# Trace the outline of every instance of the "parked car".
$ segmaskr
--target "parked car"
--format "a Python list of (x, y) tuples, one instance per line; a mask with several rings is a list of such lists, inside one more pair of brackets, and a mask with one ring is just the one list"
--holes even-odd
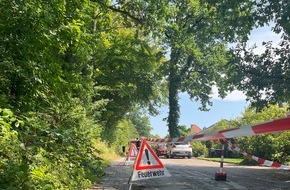
[(167, 158), (180, 157), (186, 158), (185, 157), (191, 158), (192, 156), (192, 147), (189, 143), (181, 142), (174, 142), (172, 143), (168, 143), (167, 146)]
[(158, 157), (163, 156), (165, 156), (166, 158), (167, 154), (167, 148), (165, 144), (158, 144), (155, 148), (155, 152)]

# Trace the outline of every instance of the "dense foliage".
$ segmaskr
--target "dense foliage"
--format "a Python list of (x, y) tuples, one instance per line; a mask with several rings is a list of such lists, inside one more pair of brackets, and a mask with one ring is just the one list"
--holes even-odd
[[(288, 39), (289, 30), (289, 3), (284, 0), (275, 1), (269, 0), (258, 1), (250, 0), (246, 0), (216, 1), (212, 0), (200, 1), (177, 1), (173, 0), (149, 1), (125, 1), (116, 1), (110, 8), (115, 11), (119, 12), (124, 17), (131, 21), (131, 24), (137, 26), (141, 25), (146, 32), (150, 32), (157, 43), (167, 51), (170, 58), (164, 68), (163, 74), (168, 82), (168, 91), (169, 113), (167, 118), (170, 136), (175, 137), (179, 136), (178, 126), (180, 113), (178, 101), (178, 95), (179, 91), (189, 93), (191, 100), (200, 101), (202, 110), (207, 110), (207, 106), (211, 105), (210, 98), (211, 90), (213, 85), (218, 85), (220, 96), (224, 97), (226, 93), (236, 87), (246, 92), (253, 105), (257, 106), (263, 102), (273, 103), (280, 102), (287, 102), (289, 99), (287, 91), (282, 89), (288, 89), (288, 72), (283, 73), (284, 66), (288, 71), (287, 64), (289, 61), (289, 53), (287, 49), (289, 43), (284, 41)], [(225, 47), (230, 43), (241, 43), (241, 47), (245, 47), (247, 40), (252, 29), (266, 25), (274, 21), (275, 26), (273, 30), (278, 33), (285, 32), (285, 38), (281, 49), (273, 49), (260, 58), (252, 54), (246, 52), (247, 56), (243, 57), (240, 50), (233, 52)], [(266, 99), (261, 100), (261, 90), (268, 90)], [(283, 87), (273, 87), (277, 81), (282, 82)], [(277, 54), (277, 58), (271, 58), (272, 54)], [(273, 62), (275, 66), (270, 66)], [(255, 102), (261, 102), (256, 105)], [(275, 60), (279, 57), (279, 61)]]
[[(290, 131), (285, 132), (247, 137), (238, 138), (234, 139), (234, 143), (236, 143), (238, 147), (253, 155), (263, 158), (281, 163), (286, 163), (290, 161), (290, 146), (289, 142), (290, 138)], [(261, 112), (257, 112), (257, 109), (252, 108), (248, 108), (243, 112), (242, 116), (232, 120), (222, 120), (214, 125), (215, 126), (207, 131), (217, 131), (232, 128), (245, 126), (260, 123), (274, 119), (282, 118), (286, 116), (287, 108), (286, 106), (282, 107), (276, 106), (271, 106), (267, 108), (264, 108)], [(211, 147), (220, 149), (222, 145), (221, 143), (208, 143), (208, 148)]]
[[(168, 96), (170, 111), (167, 119), (171, 138), (178, 136), (180, 131), (185, 130), (182, 126), (178, 128), (179, 113), (178, 92), (187, 92), (193, 100), (199, 100), (204, 110), (209, 103), (211, 86), (216, 84), (219, 88), (222, 97), (231, 86), (236, 86), (248, 92), (249, 97), (264, 86), (277, 81), (281, 81), (283, 89), (271, 86), (275, 100), (271, 101), (272, 96), (267, 96), (269, 102), (289, 102), (288, 83), (288, 66), (289, 58), (286, 41), (282, 46), (281, 52), (276, 49), (270, 50), (260, 58), (253, 55), (242, 57), (233, 56), (226, 47), (227, 42), (245, 41), (254, 24), (260, 21), (260, 25), (267, 23), (272, 19), (278, 23), (275, 28), (277, 32), (285, 29), (285, 39), (288, 43), (289, 30), (287, 19), (288, 11), (287, 6), (281, 8), (280, 3), (285, 1), (266, 3), (267, 9), (263, 10), (263, 4), (251, 0), (223, 2), (209, 1), (170, 1), (164, 0), (132, 1), (128, 0), (106, 1), (85, 0), (81, 1), (64, 0), (48, 1), (38, 1), (32, 0), (20, 1), (2, 0), (0, 10), (0, 180), (0, 189), (85, 189), (100, 175), (108, 162), (129, 140), (140, 135), (150, 136), (151, 127), (146, 113), (157, 114), (155, 106), (162, 104), (164, 95)], [(265, 81), (243, 74), (239, 72), (241, 65), (228, 66), (228, 59), (234, 61), (243, 59), (254, 60), (253, 69), (246, 64), (241, 67), (249, 73), (256, 73), (256, 68), (265, 68), (262, 76), (268, 76), (274, 73), (281, 77), (274, 80)], [(284, 142), (276, 146), (274, 159), (286, 160), (285, 154), (289, 150)], [(239, 86), (237, 79), (241, 80), (242, 75), (254, 80)], [(286, 137), (270, 136), (264, 139), (266, 144), (280, 138), (289, 138), (285, 132)], [(279, 60), (267, 58), (274, 53), (280, 56)], [(264, 58), (268, 63), (279, 62), (284, 64), (278, 65), (264, 64)], [(274, 17), (267, 18), (269, 12), (274, 11)], [(169, 60), (165, 59), (166, 51), (170, 51)], [(250, 123), (241, 119), (238, 124)], [(273, 157), (269, 152), (258, 152)], [(279, 117), (275, 115), (260, 119)]]
[[(55, 1), (11, 1), (5, 0), (0, 3), (0, 107), (0, 189), (86, 189), (102, 174), (104, 168), (110, 159), (114, 158), (115, 152), (121, 152), (120, 144), (126, 144), (130, 138), (137, 137), (138, 132), (134, 125), (138, 123), (125, 117), (137, 103), (142, 107), (148, 106), (152, 109), (156, 102), (151, 100), (153, 96), (158, 102), (159, 96), (155, 85), (160, 75), (156, 74), (163, 56), (146, 36), (138, 35), (138, 28), (128, 26), (124, 18), (112, 13), (109, 7), (110, 3), (87, 1), (69, 1), (65, 0)], [(149, 133), (151, 128), (147, 121), (144, 125), (143, 133)], [(141, 117), (146, 121), (146, 115)]]
[(236, 47), (235, 52), (236, 57), (230, 64), (231, 71), (229, 74), (230, 83), (246, 94), (248, 99), (254, 107), (256, 107), (260, 110), (264, 107), (273, 104), (278, 104), (289, 103), (290, 97), (289, 98), (290, 70), (290, 17), (289, 19), (290, 11), (290, 3), (286, 0), (263, 0), (255, 2), (256, 10), (252, 18), (256, 21), (256, 27), (260, 26), (271, 25), (273, 32), (280, 36), (280, 41), (277, 45), (270, 39), (265, 38), (263, 44), (265, 51), (260, 54), (254, 53), (257, 46), (247, 47), (246, 43), (240, 44)]
[(194, 157), (206, 156), (208, 155), (208, 151), (207, 147), (206, 147), (204, 142), (200, 142), (198, 141), (196, 142), (192, 142), (190, 143), (192, 147), (192, 152)]
[[(290, 134), (289, 130), (284, 132), (271, 134), (255, 136), (251, 137), (240, 138), (235, 141), (241, 148), (250, 153), (256, 156), (264, 158), (282, 163), (286, 163), (290, 161), (290, 146), (289, 142), (290, 138)], [(265, 108), (260, 112), (256, 113), (257, 109), (249, 109), (244, 112), (241, 118), (233, 122), (233, 126), (245, 126), (250, 124), (254, 124), (280, 118), (285, 117), (287, 111), (287, 107), (270, 106), (269, 108)]]
[(220, 88), (219, 92), (223, 96), (225, 92), (225, 88), (221, 85), (227, 70), (225, 65), (229, 57), (226, 47), (226, 42), (231, 42), (246, 38), (251, 28), (251, 21), (247, 19), (251, 14), (252, 8), (251, 4), (235, 2), (235, 3), (222, 4), (211, 1), (171, 1), (170, 8), (174, 10), (167, 17), (165, 31), (165, 38), (164, 42), (171, 50), (169, 63), (167, 68), (169, 87), (169, 110), (168, 121), (169, 133), (171, 137), (179, 137), (178, 128), (179, 114), (178, 94), (180, 91), (187, 92), (192, 100), (201, 101), (201, 110), (207, 110), (207, 105), (211, 105), (210, 97), (212, 86), (216, 84)]
[[(1, 136), (0, 161), (0, 189), (70, 189), (74, 188), (78, 189), (82, 189), (91, 185), (91, 181), (96, 180), (98, 176), (102, 175), (104, 167), (109, 163), (102, 155), (108, 154), (109, 150), (104, 146), (98, 148), (101, 144), (96, 137), (99, 136), (100, 131), (97, 126), (87, 122), (85, 118), (81, 116), (64, 119), (71, 123), (69, 120), (74, 119), (75, 125), (68, 127), (69, 126), (56, 127), (47, 122), (46, 118), (36, 113), (32, 113), (19, 116), (15, 115), (9, 109), (0, 109)], [(81, 126), (76, 123), (84, 123)], [(115, 155), (110, 151), (111, 156)]]

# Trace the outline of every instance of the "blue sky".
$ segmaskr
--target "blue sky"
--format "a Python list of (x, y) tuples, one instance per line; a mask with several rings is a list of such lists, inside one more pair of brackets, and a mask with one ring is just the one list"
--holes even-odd
[[(189, 128), (191, 124), (195, 124), (201, 128), (210, 126), (222, 119), (227, 119), (229, 120), (241, 116), (242, 113), (249, 104), (246, 100), (246, 96), (241, 92), (236, 90), (231, 93), (224, 99), (219, 98), (217, 95), (217, 88), (213, 87), (212, 93), (213, 91), (212, 99), (213, 105), (208, 112), (198, 110), (200, 103), (198, 102), (194, 102), (190, 100), (188, 95), (184, 93), (180, 94), (179, 98), (180, 110), (181, 114), (180, 116), (179, 125), (185, 125)], [(272, 32), (270, 27), (264, 27), (253, 30), (250, 36), (248, 43), (248, 47), (252, 47), (255, 43), (258, 47), (255, 51), (256, 53), (260, 53), (264, 51), (264, 47), (261, 47), (263, 41), (272, 41), (277, 44), (280, 37)], [(160, 110), (160, 115), (154, 117), (150, 117), (150, 121), (153, 128), (151, 132), (153, 135), (157, 134), (161, 137), (165, 137), (168, 131), (167, 123), (162, 119), (168, 116), (168, 107), (163, 107), (158, 110)]]
[[(212, 100), (213, 104), (209, 111), (199, 111), (200, 103), (198, 102), (194, 102), (190, 100), (188, 95), (184, 93), (180, 94), (180, 98), (179, 102), (181, 115), (179, 123), (181, 125), (185, 125), (189, 128), (191, 124), (195, 124), (201, 128), (210, 126), (222, 119), (233, 119), (242, 115), (240, 114), (244, 111), (248, 104), (245, 100), (245, 96), (240, 92), (236, 91), (229, 95), (223, 100), (215, 96)], [(160, 114), (156, 117), (151, 117), (150, 121), (153, 128), (151, 132), (153, 135), (157, 134), (162, 137), (165, 137), (168, 132), (168, 128), (166, 122), (162, 120), (164, 118), (168, 116), (168, 107), (164, 107), (160, 108)]]

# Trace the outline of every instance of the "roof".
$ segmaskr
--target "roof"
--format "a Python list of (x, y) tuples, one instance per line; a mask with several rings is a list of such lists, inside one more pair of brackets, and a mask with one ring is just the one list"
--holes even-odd
[(197, 125), (193, 124), (191, 124), (191, 129), (190, 133), (193, 134), (195, 134), (201, 131), (201, 130)]

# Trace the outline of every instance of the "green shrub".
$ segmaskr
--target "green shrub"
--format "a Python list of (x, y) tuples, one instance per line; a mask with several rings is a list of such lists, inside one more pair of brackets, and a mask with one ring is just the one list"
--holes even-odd
[(260, 164), (258, 162), (252, 159), (248, 158), (244, 158), (242, 162), (240, 162), (240, 165), (257, 166)]
[(90, 125), (80, 120), (69, 118), (65, 121), (69, 123), (74, 123), (75, 125), (68, 127), (64, 127), (64, 125), (57, 126), (49, 124), (46, 119), (33, 113), (16, 117), (10, 110), (0, 108), (0, 189), (14, 190), (23, 189), (37, 190), (41, 189), (50, 190), (61, 189), (59, 190), (82, 189), (87, 189), (102, 175), (105, 168), (116, 155), (111, 149), (107, 148), (106, 144), (98, 139), (96, 125)]
[(207, 153), (207, 149), (205, 145), (201, 142), (197, 141), (199, 142), (192, 142), (190, 143), (192, 147), (193, 156), (196, 157), (203, 156), (201, 155), (206, 155)]

